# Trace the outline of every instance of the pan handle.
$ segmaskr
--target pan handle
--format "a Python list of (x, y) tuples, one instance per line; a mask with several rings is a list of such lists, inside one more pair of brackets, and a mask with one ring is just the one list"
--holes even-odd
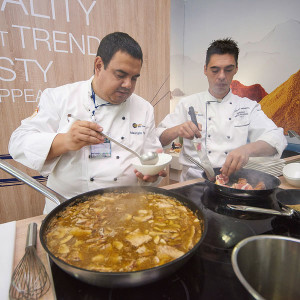
[(66, 201), (67, 199), (61, 195), (54, 191), (48, 187), (42, 184), (25, 173), (11, 165), (2, 159), (0, 159), (0, 168), (33, 188), (44, 195), (45, 196), (50, 200), (56, 204), (58, 205), (61, 203)]
[(230, 209), (248, 212), (262, 213), (275, 215), (286, 216), (290, 217), (291, 216), (294, 214), (294, 210), (290, 208), (288, 208), (282, 207), (282, 211), (272, 210), (274, 209), (268, 209), (257, 207), (247, 206), (241, 205), (237, 205), (227, 204), (227, 208), (228, 206)]

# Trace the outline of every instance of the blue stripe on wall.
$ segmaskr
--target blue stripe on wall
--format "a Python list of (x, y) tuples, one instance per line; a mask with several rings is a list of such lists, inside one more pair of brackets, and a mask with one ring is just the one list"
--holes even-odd
[[(16, 178), (10, 178), (8, 179), (0, 179), (0, 187), (4, 187), (11, 186), (21, 185), (25, 184), (25, 183)], [(47, 178), (42, 176), (33, 176), (32, 178), (42, 183), (47, 181)]]
[[(25, 183), (16, 178), (11, 178), (7, 179), (0, 179), (0, 187), (15, 186), (20, 185), (24, 185)], [(33, 176), (32, 178), (42, 183), (47, 181), (47, 177), (39, 176)], [(12, 159), (12, 157), (8, 154), (1, 154), (0, 157), (0, 159)]]
[(12, 157), (8, 154), (1, 154), (0, 157), (0, 159), (12, 159)]

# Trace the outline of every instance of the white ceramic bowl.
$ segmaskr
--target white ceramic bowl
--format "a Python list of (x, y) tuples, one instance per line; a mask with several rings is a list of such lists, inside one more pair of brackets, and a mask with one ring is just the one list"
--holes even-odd
[(284, 166), (283, 171), (283, 175), (287, 182), (292, 185), (298, 187), (300, 187), (300, 163), (291, 163)]
[(172, 158), (172, 156), (168, 154), (163, 153), (159, 153), (158, 155), (159, 159), (157, 163), (154, 165), (142, 165), (140, 161), (137, 157), (134, 159), (132, 164), (134, 168), (140, 172), (144, 175), (156, 175), (166, 167), (171, 162)]

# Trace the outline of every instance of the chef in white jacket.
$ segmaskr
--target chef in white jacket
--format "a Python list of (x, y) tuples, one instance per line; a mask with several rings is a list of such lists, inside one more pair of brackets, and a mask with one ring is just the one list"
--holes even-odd
[[(255, 101), (232, 94), (230, 87), (233, 77), (238, 72), (238, 58), (239, 50), (235, 41), (227, 39), (212, 41), (207, 51), (204, 72), (208, 79), (209, 86), (208, 91), (188, 96), (180, 100), (175, 109), (174, 113), (167, 115), (157, 128), (157, 133), (163, 146), (170, 144), (177, 137), (183, 137), (183, 147), (178, 161), (183, 165), (181, 181), (202, 177), (202, 172), (183, 156), (184, 152), (197, 160), (200, 160), (194, 145), (194, 141), (200, 141), (213, 167), (221, 167), (222, 174), (228, 176), (247, 164), (249, 157), (262, 156), (269, 156), (280, 157), (287, 144), (282, 128), (278, 128), (263, 112), (260, 105)], [(188, 112), (190, 105), (194, 107), (199, 128), (192, 122)]]
[[(9, 152), (15, 160), (33, 169), (37, 170), (43, 175), (48, 177), (47, 186), (68, 198), (93, 190), (105, 187), (144, 184), (158, 184), (158, 176), (166, 176), (165, 170), (154, 176), (145, 176), (133, 169), (131, 163), (136, 156), (104, 138), (101, 132), (106, 133), (140, 154), (161, 149), (161, 145), (155, 133), (154, 113), (153, 108), (146, 100), (133, 93), (142, 65), (143, 57), (141, 48), (135, 40), (125, 33), (115, 32), (104, 37), (100, 43), (94, 65), (94, 75), (91, 79), (45, 90), (41, 97), (37, 113), (22, 121), (21, 125), (12, 134), (9, 145)], [(45, 213), (51, 211), (56, 205), (46, 198)]]

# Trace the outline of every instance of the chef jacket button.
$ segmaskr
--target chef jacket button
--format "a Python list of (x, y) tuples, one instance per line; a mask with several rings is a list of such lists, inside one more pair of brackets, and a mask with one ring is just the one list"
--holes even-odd
[(228, 119), (231, 120), (231, 118)]
[(117, 181), (117, 178), (114, 178), (114, 181)]
[(91, 182), (95, 180), (94, 179), (92, 176), (90, 179)]
[(122, 120), (125, 120), (125, 117), (123, 115)]
[(232, 104), (232, 102), (229, 103)]
[(124, 140), (124, 137), (122, 135), (121, 139)]
[(227, 155), (228, 153), (226, 150), (225, 154)]
[(212, 151), (208, 151), (209, 155), (211, 152)]
[(210, 133), (208, 136), (209, 137), (211, 137)]
[(211, 120), (211, 117), (209, 117), (208, 120)]
[(119, 159), (121, 157), (117, 156), (116, 155), (116, 159)]
[(230, 136), (227, 136), (228, 139), (230, 139)]

